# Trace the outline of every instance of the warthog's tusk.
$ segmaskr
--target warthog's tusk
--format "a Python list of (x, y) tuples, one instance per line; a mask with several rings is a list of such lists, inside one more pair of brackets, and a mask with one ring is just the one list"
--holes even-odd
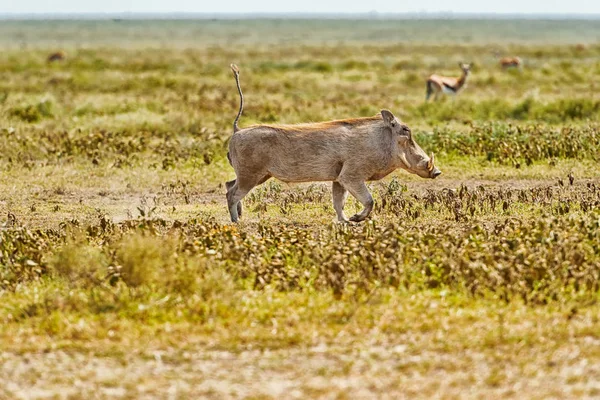
[(410, 168), (410, 165), (409, 165), (405, 155), (406, 154), (402, 153), (400, 155), (400, 159), (404, 164), (406, 168)]
[(430, 159), (428, 163), (428, 170), (431, 171), (434, 169), (434, 153), (432, 153)]

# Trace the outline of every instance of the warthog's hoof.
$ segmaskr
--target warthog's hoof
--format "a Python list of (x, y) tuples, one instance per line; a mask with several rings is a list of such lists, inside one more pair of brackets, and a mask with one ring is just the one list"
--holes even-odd
[(349, 221), (354, 222), (360, 222), (364, 220), (365, 220), (366, 217), (362, 217), (360, 214), (356, 214), (351, 217), (350, 217)]

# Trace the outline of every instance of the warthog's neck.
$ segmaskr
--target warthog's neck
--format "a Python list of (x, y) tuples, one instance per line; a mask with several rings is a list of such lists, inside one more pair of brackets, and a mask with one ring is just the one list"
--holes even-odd
[(387, 168), (379, 171), (375, 173), (369, 178), (366, 180), (370, 181), (374, 181), (382, 179), (394, 171), (399, 167), (396, 166), (391, 166)]
[[(401, 159), (401, 157), (397, 148), (395, 148), (393, 153), (385, 155), (382, 154), (378, 161), (376, 165), (375, 171), (373, 172), (368, 180), (370, 181), (379, 180), (385, 177), (394, 171), (399, 168), (404, 167), (404, 163)], [(391, 146), (395, 146), (394, 142)]]

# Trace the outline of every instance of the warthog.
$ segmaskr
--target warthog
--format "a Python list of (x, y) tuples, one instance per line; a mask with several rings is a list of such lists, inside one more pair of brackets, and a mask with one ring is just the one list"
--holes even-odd
[(415, 141), (408, 126), (400, 121), (388, 110), (382, 110), (380, 114), (371, 117), (292, 125), (256, 125), (241, 129), (237, 125), (243, 110), (243, 97), (239, 80), (239, 68), (231, 64), (240, 97), (240, 108), (233, 125), (234, 132), (229, 144), (228, 160), (236, 172), (236, 179), (226, 183), (228, 206), (232, 222), (237, 222), (242, 212), (241, 200), (254, 187), (273, 177), (285, 182), (331, 181), (334, 207), (339, 221), (348, 222), (343, 210), (348, 191), (365, 207), (361, 212), (351, 217), (350, 221), (362, 221), (371, 213), (374, 203), (365, 182), (381, 179), (400, 167), (424, 178), (435, 178), (442, 173), (434, 166), (434, 155), (428, 156)]

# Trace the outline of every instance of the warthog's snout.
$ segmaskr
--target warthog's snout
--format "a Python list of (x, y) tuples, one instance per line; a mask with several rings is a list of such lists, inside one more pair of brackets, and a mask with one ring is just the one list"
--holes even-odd
[[(434, 154), (432, 153), (430, 158), (427, 163), (427, 170), (429, 174), (428, 176), (429, 178), (434, 179), (442, 173), (434, 164)], [(427, 177), (426, 175), (420, 175), (423, 177)]]

